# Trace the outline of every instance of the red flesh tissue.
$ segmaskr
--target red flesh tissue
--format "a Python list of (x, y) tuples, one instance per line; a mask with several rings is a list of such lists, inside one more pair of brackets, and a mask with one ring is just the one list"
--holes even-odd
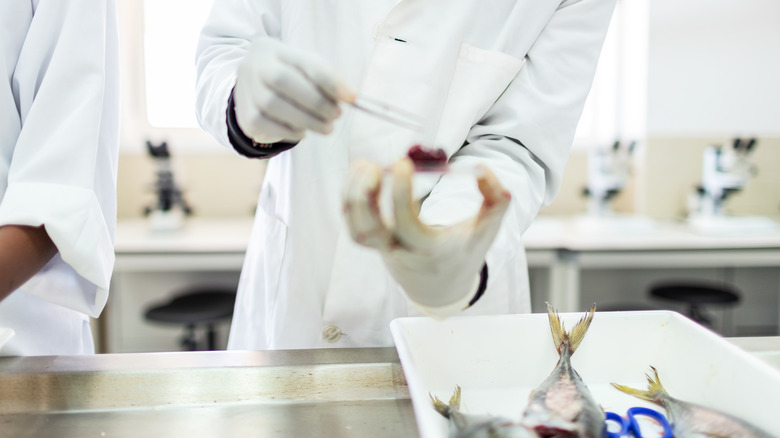
[(576, 438), (578, 435), (570, 431), (559, 429), (554, 427), (542, 426), (538, 426), (533, 429), (540, 437), (545, 438)]
[(443, 149), (428, 149), (419, 144), (411, 147), (406, 155), (413, 161), (416, 170), (429, 170), (442, 169), (446, 168), (448, 157)]

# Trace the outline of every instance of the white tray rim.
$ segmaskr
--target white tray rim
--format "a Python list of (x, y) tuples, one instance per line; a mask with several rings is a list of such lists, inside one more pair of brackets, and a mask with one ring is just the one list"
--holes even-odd
[[(412, 324), (432, 324), (430, 318), (420, 317), (403, 317), (392, 321), (390, 326), (398, 354), (408, 385), (421, 437), (425, 438), (442, 436), (441, 421), (431, 408), (429, 394), (420, 370), (413, 357), (413, 353), (405, 339), (407, 335), (405, 328)], [(637, 311), (635, 312), (597, 312), (596, 317), (603, 320), (617, 316), (633, 318), (661, 318), (680, 325), (696, 337), (715, 343), (726, 355), (736, 357), (750, 371), (767, 379), (767, 388), (776, 388), (780, 391), (780, 371), (765, 362), (730, 343), (716, 334), (676, 312), (670, 311)], [(468, 316), (453, 317), (442, 323), (445, 328), (447, 324), (456, 325), (467, 320), (476, 325), (491, 319), (502, 318), (509, 320), (529, 320), (548, 325), (547, 314), (523, 314)], [(560, 313), (560, 316), (568, 328), (585, 314), (581, 312), (577, 313)], [(774, 432), (780, 435), (780, 424)]]

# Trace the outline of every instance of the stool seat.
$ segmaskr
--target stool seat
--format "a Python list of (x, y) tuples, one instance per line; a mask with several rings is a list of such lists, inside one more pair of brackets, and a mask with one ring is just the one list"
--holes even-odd
[(651, 295), (658, 298), (682, 302), (692, 304), (731, 304), (739, 302), (740, 297), (735, 288), (725, 284), (711, 285), (700, 283), (682, 283), (677, 282), (671, 283), (659, 284), (651, 288)]
[(165, 304), (150, 308), (146, 313), (146, 318), (153, 321), (184, 324), (189, 323), (205, 323), (214, 322), (232, 317), (236, 294), (227, 292), (203, 291), (195, 291), (178, 296)]
[(235, 292), (210, 288), (205, 289), (192, 289), (179, 294), (166, 303), (148, 308), (144, 315), (146, 319), (154, 322), (184, 325), (187, 331), (181, 342), (182, 346), (185, 350), (198, 350), (198, 344), (195, 334), (196, 326), (206, 325), (207, 335), (207, 350), (214, 350), (216, 346), (216, 339), (215, 324), (220, 321), (232, 318), (236, 295)]
[(655, 298), (687, 304), (688, 308), (687, 316), (693, 320), (703, 325), (712, 326), (712, 318), (704, 312), (705, 305), (719, 305), (723, 307), (730, 307), (736, 305), (740, 300), (741, 293), (733, 286), (723, 283), (712, 283), (678, 280), (655, 284), (650, 289), (650, 295)]

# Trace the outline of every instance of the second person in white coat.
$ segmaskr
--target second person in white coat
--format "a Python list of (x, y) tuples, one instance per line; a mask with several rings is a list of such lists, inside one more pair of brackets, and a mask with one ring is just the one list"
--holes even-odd
[(0, 123), (0, 321), (0, 328), (15, 330), (15, 334), (1, 350), (2, 355), (66, 355), (94, 353), (94, 346), (88, 317), (98, 317), (106, 303), (114, 261), (113, 243), (116, 220), (116, 182), (119, 141), (119, 69), (115, 0), (37, 0), (0, 2)]
[[(200, 124), (220, 142), (245, 156), (269, 160), (240, 283), (229, 344), (230, 349), (275, 349), (393, 345), (387, 324), (395, 317), (424, 313), (443, 316), (458, 312), (488, 314), (530, 311), (526, 260), (520, 238), (539, 210), (555, 196), (616, 0), (437, 0), (415, 1), (216, 0), (202, 33), (198, 51), (197, 101)], [(446, 150), (450, 168), (483, 168), (478, 186), (451, 173), (410, 193), (411, 165), (402, 158), (414, 143)], [(366, 96), (422, 116), (423, 133), (402, 129), (339, 103)], [(375, 197), (385, 168), (393, 168), (396, 220), (385, 222), (376, 213)]]

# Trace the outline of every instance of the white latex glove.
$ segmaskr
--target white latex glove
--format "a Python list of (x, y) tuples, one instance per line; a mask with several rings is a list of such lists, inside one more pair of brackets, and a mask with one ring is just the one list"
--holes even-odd
[(419, 207), (412, 197), (412, 178), (414, 167), (410, 159), (404, 158), (392, 167), (393, 185), (394, 225), (382, 219), (378, 204), (383, 168), (365, 161), (356, 162), (351, 168), (343, 198), (346, 222), (354, 240), (360, 244), (378, 249), (387, 267), (408, 297), (423, 313), (439, 318), (444, 318), (464, 310), (477, 291), (482, 267), (485, 262), (485, 256), (497, 233), (511, 198), (510, 193), (503, 188), (493, 173), (484, 167), (478, 179), (478, 185), (484, 199), (481, 209), (475, 217), (451, 226), (429, 226), (418, 220)]
[(262, 38), (253, 42), (238, 70), (234, 94), (235, 110), (237, 121), (242, 131), (257, 143), (273, 143), (281, 141), (296, 142), (303, 138), (308, 129), (325, 135), (333, 130), (333, 121), (341, 114), (339, 100), (353, 102), (356, 95), (350, 88), (326, 63), (314, 55), (270, 38)]

